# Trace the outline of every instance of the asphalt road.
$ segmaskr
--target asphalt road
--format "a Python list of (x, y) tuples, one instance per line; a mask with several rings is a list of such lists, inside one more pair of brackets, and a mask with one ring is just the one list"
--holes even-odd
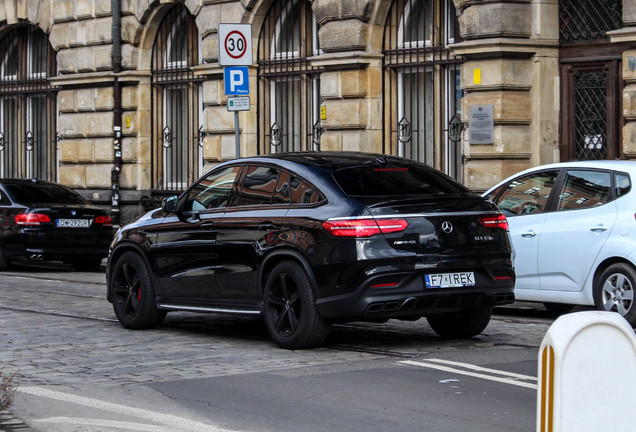
[[(268, 338), (260, 319), (197, 314), (171, 313), (160, 328), (147, 331), (128, 331), (119, 325), (105, 296), (104, 273), (77, 273), (66, 267), (44, 266), (16, 267), (0, 275), (0, 363), (2, 374), (18, 371), (21, 378), (11, 412), (21, 430), (50, 431), (343, 431), (535, 431), (537, 355), (540, 342), (555, 317), (530, 304), (500, 310), (482, 336), (463, 341), (438, 338), (423, 319), (415, 322), (390, 321), (384, 324), (355, 323), (335, 326), (327, 344), (320, 349), (292, 351), (278, 349)], [(0, 428), (9, 429), (6, 418)]]

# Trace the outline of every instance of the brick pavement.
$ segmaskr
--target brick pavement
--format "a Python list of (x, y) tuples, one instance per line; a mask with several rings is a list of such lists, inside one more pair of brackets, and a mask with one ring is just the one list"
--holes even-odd
[(437, 337), (424, 320), (413, 322), (391, 321), (385, 324), (359, 323), (335, 326), (326, 347), (311, 350), (291, 351), (279, 349), (268, 339), (262, 322), (257, 318), (240, 318), (217, 315), (171, 313), (162, 326), (154, 330), (132, 331), (124, 329), (115, 319), (111, 306), (105, 299), (105, 275), (98, 273), (78, 273), (47, 269), (31, 273), (26, 279), (24, 272), (3, 273), (0, 277), (0, 359), (2, 371), (19, 371), (22, 385), (98, 386), (105, 387), (222, 376), (255, 372), (300, 369), (311, 366), (362, 363), (391, 356), (422, 357), (469, 349), (475, 352), (501, 347), (509, 349), (538, 348), (550, 321), (509, 318), (494, 318), (484, 334), (469, 341), (448, 340)]
[[(455, 341), (438, 338), (423, 319), (415, 322), (391, 321), (385, 324), (358, 323), (335, 327), (325, 348), (292, 352), (275, 348), (268, 339), (261, 321), (256, 318), (240, 318), (217, 315), (171, 313), (160, 328), (146, 331), (125, 330), (116, 320), (110, 304), (105, 299), (105, 283), (103, 274), (66, 272), (42, 273), (34, 275), (39, 279), (25, 279), (22, 274), (0, 274), (0, 306), (5, 308), (0, 318), (1, 334), (5, 348), (0, 353), (0, 365), (9, 370), (19, 369), (25, 382), (62, 383), (110, 382), (129, 383), (217, 376), (244, 372), (350, 361), (362, 361), (393, 353), (408, 356), (422, 356), (439, 350), (471, 347), (487, 349), (495, 345), (539, 347), (550, 321), (531, 321), (502, 317), (493, 319), (484, 334), (469, 341)], [(40, 311), (45, 313), (24, 313), (20, 308)], [(88, 316), (96, 319), (84, 319), (77, 316)]]

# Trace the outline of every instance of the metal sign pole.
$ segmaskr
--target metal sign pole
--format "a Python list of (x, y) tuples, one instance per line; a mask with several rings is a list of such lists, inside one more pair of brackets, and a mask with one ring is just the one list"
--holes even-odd
[(218, 23), (217, 34), (219, 45), (219, 66), (224, 66), (224, 83), (226, 96), (236, 95), (245, 97), (227, 97), (227, 110), (235, 112), (235, 157), (240, 159), (239, 111), (249, 111), (250, 107), (249, 96), (249, 75), (248, 66), (253, 65), (252, 48), (252, 33), (251, 24), (243, 23)]
[(239, 123), (239, 111), (250, 111), (250, 97), (227, 97), (227, 107), (228, 111), (234, 111), (235, 129), (235, 150), (236, 158), (240, 158), (240, 146)]
[(235, 146), (236, 158), (240, 158), (240, 148), (239, 127), (239, 112), (235, 110), (234, 118), (235, 116)]

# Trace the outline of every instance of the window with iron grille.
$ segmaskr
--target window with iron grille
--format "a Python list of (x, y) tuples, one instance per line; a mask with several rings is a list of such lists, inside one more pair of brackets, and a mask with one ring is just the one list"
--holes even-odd
[(621, 136), (622, 120), (621, 99), (622, 85), (621, 68), (623, 51), (630, 48), (630, 44), (612, 43), (607, 33), (622, 28), (622, 0), (559, 0), (561, 84), (561, 159), (566, 160), (585, 160), (610, 159), (621, 157)]
[(53, 181), (57, 180), (57, 143), (55, 118), (56, 112), (56, 89), (49, 83), (49, 77), (54, 76), (56, 72), (56, 57), (45, 33), (35, 26), (19, 26), (6, 34), (0, 42), (0, 178), (35, 178)]
[(590, 71), (582, 71), (574, 77), (575, 83), (575, 144), (575, 160), (594, 160), (607, 158), (607, 76), (604, 70), (592, 70)]
[(461, 89), (459, 84), (461, 59), (454, 56), (448, 46), (457, 40), (457, 16), (452, 0), (394, 0), (386, 22), (384, 38), (384, 117), (385, 121), (384, 144), (386, 152), (423, 162), (443, 169), (452, 176), (460, 180), (462, 160), (459, 135), (450, 131), (451, 127), (461, 126)]
[(622, 18), (622, 0), (559, 0), (559, 7), (560, 33), (560, 42), (567, 42), (601, 40), (609, 39), (607, 32), (613, 30), (619, 29), (623, 27)]
[(318, 53), (317, 25), (311, 7), (311, 3), (305, 0), (276, 0), (269, 9), (259, 36), (258, 61), (259, 133), (259, 153), (275, 153), (279, 152), (320, 150), (321, 129), (319, 117), (319, 69), (311, 66), (308, 57)]
[(199, 63), (199, 35), (194, 18), (183, 5), (178, 5), (170, 9), (160, 24), (153, 49), (152, 64), (152, 107), (153, 153), (152, 157), (153, 191), (179, 191), (184, 189), (198, 177), (202, 168), (202, 145), (199, 120), (201, 116), (199, 102), (202, 78), (195, 77), (192, 67)]

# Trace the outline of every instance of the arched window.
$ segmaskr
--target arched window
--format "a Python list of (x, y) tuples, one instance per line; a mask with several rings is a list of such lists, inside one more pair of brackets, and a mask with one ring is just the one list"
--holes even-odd
[(424, 162), (442, 169), (457, 179), (461, 177), (461, 156), (460, 143), (456, 134), (449, 134), (449, 124), (459, 121), (461, 106), (461, 93), (459, 78), (461, 60), (456, 58), (447, 46), (456, 41), (456, 12), (452, 0), (394, 0), (385, 26), (384, 47), (385, 88), (384, 103), (385, 132), (384, 141), (386, 152)]
[(153, 191), (176, 191), (183, 190), (201, 174), (202, 162), (200, 123), (201, 111), (199, 102), (202, 79), (195, 77), (192, 68), (199, 63), (199, 37), (194, 18), (185, 7), (178, 5), (169, 10), (159, 28), (153, 49), (152, 65), (153, 155)]
[(56, 61), (54, 52), (45, 33), (35, 26), (19, 26), (5, 35), (0, 42), (0, 177), (35, 178), (57, 181), (57, 147), (55, 118), (56, 114), (56, 89), (50, 85), (49, 78), (56, 74)]
[(319, 118), (319, 69), (310, 66), (308, 58), (318, 52), (317, 25), (309, 2), (305, 0), (276, 0), (268, 12), (259, 37), (258, 61), (259, 93), (259, 153), (273, 153), (287, 151), (296, 151), (319, 150), (321, 130)]

